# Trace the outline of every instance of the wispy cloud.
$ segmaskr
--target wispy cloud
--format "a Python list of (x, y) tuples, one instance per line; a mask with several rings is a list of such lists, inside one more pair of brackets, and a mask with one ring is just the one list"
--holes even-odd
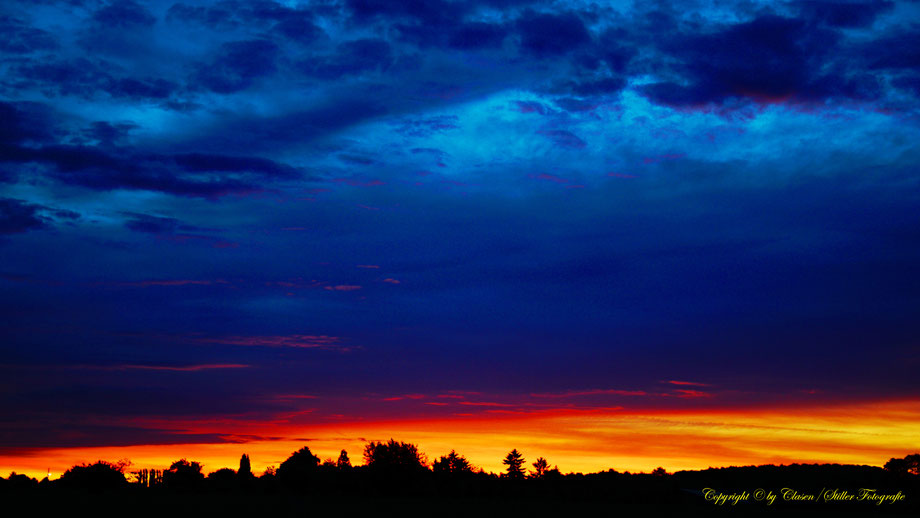
[(342, 337), (323, 335), (309, 335), (295, 334), (293, 335), (276, 335), (244, 336), (236, 335), (219, 337), (195, 338), (195, 342), (229, 345), (264, 347), (320, 348), (338, 348), (342, 346)]
[(381, 398), (382, 401), (388, 401), (411, 400), (420, 400), (428, 397), (424, 394), (413, 393), (411, 394), (405, 394), (396, 396), (392, 396)]
[(683, 398), (707, 398), (712, 397), (712, 394), (706, 392), (688, 389), (678, 389), (674, 391), (678, 397)]
[(208, 370), (235, 369), (250, 368), (252, 365), (244, 364), (203, 364), (181, 365), (157, 365), (135, 364), (122, 364), (109, 366), (101, 365), (78, 365), (69, 368), (80, 369), (100, 370), (113, 371), (138, 370), (159, 371), (188, 372), (195, 372)]
[(148, 287), (155, 286), (170, 287), (195, 285), (199, 286), (220, 285), (226, 285), (231, 284), (227, 281), (222, 279), (210, 280), (176, 279), (164, 279), (160, 280), (149, 280), (125, 282), (106, 283), (111, 285), (123, 287)]
[(351, 291), (355, 291), (359, 290), (363, 287), (359, 285), (336, 285), (334, 286), (327, 286), (323, 289), (330, 291), (344, 291), (346, 292)]
[(663, 380), (662, 383), (673, 384), (671, 385), (688, 386), (694, 386), (707, 387), (712, 385), (705, 383), (687, 381), (671, 380)]
[(607, 395), (632, 396), (645, 396), (654, 395), (645, 391), (639, 390), (604, 389), (593, 389), (591, 390), (577, 390), (552, 393), (531, 393), (531, 396), (542, 398), (562, 398), (588, 396)]

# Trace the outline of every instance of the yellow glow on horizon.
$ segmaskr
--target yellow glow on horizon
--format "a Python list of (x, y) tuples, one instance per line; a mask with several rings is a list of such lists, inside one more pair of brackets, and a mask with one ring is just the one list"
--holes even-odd
[[(501, 459), (514, 447), (523, 453), (528, 464), (541, 456), (564, 472), (595, 472), (611, 468), (620, 471), (647, 472), (661, 465), (669, 471), (736, 465), (810, 463), (828, 463), (881, 465), (892, 457), (901, 457), (920, 448), (920, 399), (799, 408), (554, 412), (513, 416), (509, 415), (339, 423), (302, 426), (262, 425), (261, 435), (312, 438), (308, 440), (265, 440), (236, 443), (155, 445), (44, 449), (25, 456), (0, 455), (0, 475), (7, 476), (11, 470), (42, 479), (50, 467), (53, 479), (74, 464), (131, 459), (131, 470), (147, 468), (164, 469), (180, 457), (201, 462), (206, 473), (225, 467), (236, 469), (242, 453), (250, 454), (253, 472), (260, 473), (268, 466), (277, 466), (292, 453), (306, 444), (318, 457), (336, 459), (341, 449), (347, 450), (353, 464), (362, 464), (364, 441), (393, 439), (416, 444), (432, 461), (454, 449), (485, 471), (502, 472)], [(192, 432), (214, 432), (227, 423), (199, 423)], [(249, 423), (223, 433), (251, 433), (256, 425)]]

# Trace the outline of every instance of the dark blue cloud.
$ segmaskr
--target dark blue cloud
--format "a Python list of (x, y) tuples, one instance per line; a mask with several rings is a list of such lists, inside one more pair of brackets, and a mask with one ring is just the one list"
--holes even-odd
[(732, 98), (750, 98), (769, 101), (788, 99), (819, 102), (828, 99), (872, 100), (881, 96), (881, 87), (877, 77), (862, 70), (849, 70), (845, 63), (836, 63), (841, 36), (832, 30), (815, 27), (803, 20), (773, 16), (763, 16), (749, 22), (733, 25), (712, 34), (684, 34), (675, 36), (666, 47), (668, 54), (679, 60), (676, 70), (681, 80), (676, 82), (659, 82), (645, 86), (642, 91), (655, 102), (676, 106), (720, 103)]
[(271, 1), (261, 1), (241, 2), (233, 0), (218, 1), (211, 5), (190, 5), (182, 3), (175, 3), (166, 11), (165, 20), (170, 23), (201, 26), (214, 31), (227, 32), (245, 28), (254, 28), (278, 33), (288, 38), (307, 43), (323, 33), (322, 29), (315, 24), (317, 14), (327, 13), (331, 7), (322, 5), (292, 7)]
[(428, 25), (439, 25), (443, 22), (460, 18), (467, 8), (464, 3), (438, 0), (434, 1), (416, 0), (410, 0), (403, 2), (390, 2), (383, 0), (347, 0), (346, 5), (353, 14), (356, 19), (364, 21), (378, 17), (391, 18), (404, 18), (413, 19)]
[(46, 225), (46, 220), (40, 216), (41, 206), (14, 199), (6, 198), (0, 198), (0, 234), (14, 234), (44, 228)]
[(898, 77), (894, 79), (892, 82), (895, 86), (912, 92), (914, 96), (920, 97), (920, 74), (915, 74)]
[(359, 96), (342, 99), (333, 99), (306, 109), (300, 105), (296, 105), (281, 115), (264, 117), (245, 114), (230, 117), (221, 121), (217, 132), (190, 139), (187, 147), (198, 149), (204, 148), (218, 150), (243, 147), (257, 151), (272, 151), (295, 142), (310, 142), (327, 137), (350, 127), (390, 113), (383, 100), (378, 101), (368, 94), (369, 100)]
[(315, 58), (304, 63), (303, 68), (305, 73), (325, 80), (336, 79), (349, 75), (373, 71), (383, 71), (392, 63), (393, 58), (390, 44), (383, 40), (377, 39), (361, 39), (341, 43), (332, 55), (324, 58)]
[(920, 35), (920, 30), (902, 30), (892, 34), (883, 36), (870, 42), (862, 49), (870, 68), (875, 69), (899, 69), (915, 71), (920, 70), (920, 51), (914, 43)]
[(131, 0), (115, 0), (103, 6), (92, 14), (92, 21), (103, 27), (110, 28), (123, 28), (130, 29), (139, 26), (145, 27), (151, 26), (156, 22), (156, 18), (143, 6)]
[(192, 172), (244, 172), (263, 175), (267, 177), (286, 178), (296, 178), (300, 174), (295, 168), (266, 159), (257, 157), (200, 154), (198, 153), (173, 155), (172, 160), (184, 170)]
[(313, 22), (313, 16), (309, 13), (297, 12), (291, 15), (286, 16), (279, 21), (273, 26), (273, 30), (279, 33), (289, 39), (304, 44), (309, 44), (326, 35), (325, 32)]
[(868, 26), (872, 24), (879, 14), (891, 10), (896, 3), (888, 1), (879, 1), (850, 3), (815, 0), (798, 1), (801, 16), (807, 19), (817, 21), (834, 27), (849, 28), (855, 28)]
[(112, 123), (105, 121), (95, 121), (83, 132), (83, 136), (90, 140), (98, 141), (101, 146), (111, 146), (122, 143), (128, 136), (132, 130), (136, 130), (138, 127), (135, 123), (125, 122)]
[[(17, 199), (7, 198), (0, 198), (0, 234), (18, 234), (41, 229), (50, 228), (55, 221), (59, 222), (70, 223), (80, 219), (82, 215), (77, 212), (65, 209), (58, 209)], [(8, 181), (15, 181), (14, 177)]]
[(176, 91), (177, 85), (171, 81), (160, 78), (140, 78), (124, 77), (126, 78), (112, 79), (105, 87), (108, 93), (116, 97), (121, 97), (139, 99), (167, 99)]
[(47, 108), (42, 104), (30, 102), (0, 102), (0, 145), (47, 142), (54, 137), (53, 120)]
[(602, 77), (589, 77), (579, 81), (566, 82), (563, 92), (570, 93), (581, 96), (591, 97), (615, 94), (621, 91), (626, 85), (627, 81), (625, 77), (619, 76), (612, 76)]
[(145, 100), (166, 100), (179, 88), (177, 84), (167, 79), (147, 76), (135, 77), (113, 74), (112, 70), (118, 70), (111, 63), (81, 58), (71, 60), (56, 60), (48, 62), (41, 60), (22, 63), (15, 67), (18, 76), (15, 81), (20, 87), (33, 88), (46, 94), (63, 96), (72, 95), (88, 98), (97, 98), (105, 94), (118, 98)]
[(250, 87), (255, 80), (275, 72), (275, 62), (279, 48), (269, 40), (250, 40), (224, 43), (211, 61), (200, 68), (196, 76), (196, 80), (205, 87), (217, 93), (231, 93)]
[[(21, 148), (10, 154), (8, 160), (21, 163), (36, 162), (52, 166), (49, 176), (64, 183), (103, 191), (119, 189), (158, 191), (183, 196), (216, 197), (235, 192), (243, 193), (262, 190), (258, 178), (271, 178), (277, 171), (289, 176), (290, 168), (276, 166), (266, 169), (264, 161), (257, 160), (254, 168), (251, 163), (252, 159), (243, 158), (239, 165), (230, 157), (216, 157), (211, 163), (204, 158), (186, 155), (166, 156), (140, 156), (128, 154), (113, 154), (98, 148), (67, 146), (49, 146), (38, 149)], [(250, 175), (212, 178), (199, 172), (215, 171), (244, 172)], [(180, 165), (179, 169), (169, 167), (169, 161)], [(221, 169), (217, 166), (222, 162), (227, 169)]]
[[(64, 183), (100, 190), (133, 189), (157, 191), (186, 196), (213, 197), (235, 192), (249, 192), (264, 189), (263, 183), (279, 179), (296, 179), (302, 174), (295, 167), (260, 157), (196, 153), (147, 153), (134, 149), (114, 146), (139, 126), (130, 122), (109, 123), (104, 121), (96, 121), (77, 135), (80, 139), (98, 140), (98, 145), (65, 145), (53, 144), (53, 136), (67, 134), (54, 124), (52, 116), (46, 107), (32, 103), (1, 103), (0, 111), (5, 114), (4, 123), (0, 128), (0, 162), (10, 166), (33, 163), (48, 166), (45, 175)], [(223, 175), (214, 177), (215, 172)]]
[(0, 20), (0, 31), (5, 35), (0, 44), (0, 51), (7, 53), (28, 53), (45, 50), (52, 50), (58, 47), (58, 43), (55, 37), (47, 31), (31, 27), (19, 19), (3, 16)]
[(235, 2), (220, 2), (212, 6), (194, 6), (181, 3), (174, 3), (166, 13), (166, 21), (176, 23), (192, 23), (204, 25), (213, 30), (230, 29), (238, 27), (245, 21), (245, 17), (239, 11), (240, 6)]
[(118, 59), (135, 59), (140, 56), (153, 54), (157, 51), (151, 46), (157, 19), (145, 6), (131, 0), (117, 0), (102, 4), (85, 22), (84, 26), (77, 38), (77, 43), (92, 55), (112, 57)]
[(185, 225), (175, 218), (170, 218), (145, 214), (126, 213), (127, 219), (124, 225), (131, 230), (139, 232), (155, 234), (169, 234), (180, 230), (185, 231), (191, 231), (198, 230), (194, 227)]
[(471, 22), (457, 26), (454, 30), (449, 39), (449, 46), (460, 49), (471, 49), (500, 47), (508, 34), (508, 29), (503, 25), (478, 22)]
[(90, 97), (98, 93), (110, 80), (110, 76), (96, 63), (84, 58), (78, 58), (72, 61), (55, 61), (46, 63), (41, 61), (23, 63), (17, 67), (19, 82), (25, 86), (31, 87), (50, 94), (63, 95), (75, 95)]
[(549, 56), (563, 54), (576, 50), (590, 41), (591, 37), (583, 23), (577, 16), (571, 13), (550, 14), (527, 11), (516, 21), (521, 40), (521, 48), (537, 56)]

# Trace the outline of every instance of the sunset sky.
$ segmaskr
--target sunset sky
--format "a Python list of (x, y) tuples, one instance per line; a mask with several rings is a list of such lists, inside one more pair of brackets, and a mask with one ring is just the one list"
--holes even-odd
[(569, 471), (680, 469), (767, 463), (832, 462), (880, 465), (920, 449), (920, 2), (568, 2), (411, 0), (153, 2), (74, 0), (11, 1), (0, 8), (0, 471), (55, 477), (74, 463), (130, 458), (135, 467), (165, 467), (182, 456), (205, 463), (205, 472), (235, 465), (245, 451), (258, 472), (305, 445), (326, 458), (345, 448), (357, 464), (365, 441), (394, 438), (419, 444), (430, 460), (455, 449), (489, 472), (512, 447)]

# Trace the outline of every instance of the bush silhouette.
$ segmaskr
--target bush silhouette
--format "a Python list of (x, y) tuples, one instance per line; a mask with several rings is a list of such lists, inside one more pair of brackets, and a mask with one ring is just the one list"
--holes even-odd
[(212, 489), (220, 491), (229, 491), (239, 488), (240, 482), (236, 472), (229, 468), (223, 468), (211, 473), (207, 477), (207, 485)]
[(0, 478), (0, 489), (7, 491), (20, 492), (33, 489), (39, 486), (39, 482), (35, 479), (23, 474), (18, 474), (12, 471), (7, 479)]
[(65, 487), (84, 490), (96, 491), (120, 489), (128, 485), (123, 472), (123, 465), (114, 464), (100, 460), (93, 464), (87, 465), (76, 465), (67, 470), (60, 478), (60, 484)]
[(903, 458), (891, 458), (884, 466), (885, 469), (893, 473), (901, 475), (920, 475), (920, 453), (916, 453), (908, 455)]
[(452, 449), (450, 453), (441, 457), (433, 463), (432, 468), (435, 473), (442, 474), (449, 474), (472, 473), (472, 467), (466, 458), (458, 454)]
[(186, 460), (184, 458), (172, 463), (169, 469), (163, 471), (163, 480), (164, 484), (167, 488), (185, 491), (199, 488), (205, 476), (201, 472), (202, 467), (200, 463)]

